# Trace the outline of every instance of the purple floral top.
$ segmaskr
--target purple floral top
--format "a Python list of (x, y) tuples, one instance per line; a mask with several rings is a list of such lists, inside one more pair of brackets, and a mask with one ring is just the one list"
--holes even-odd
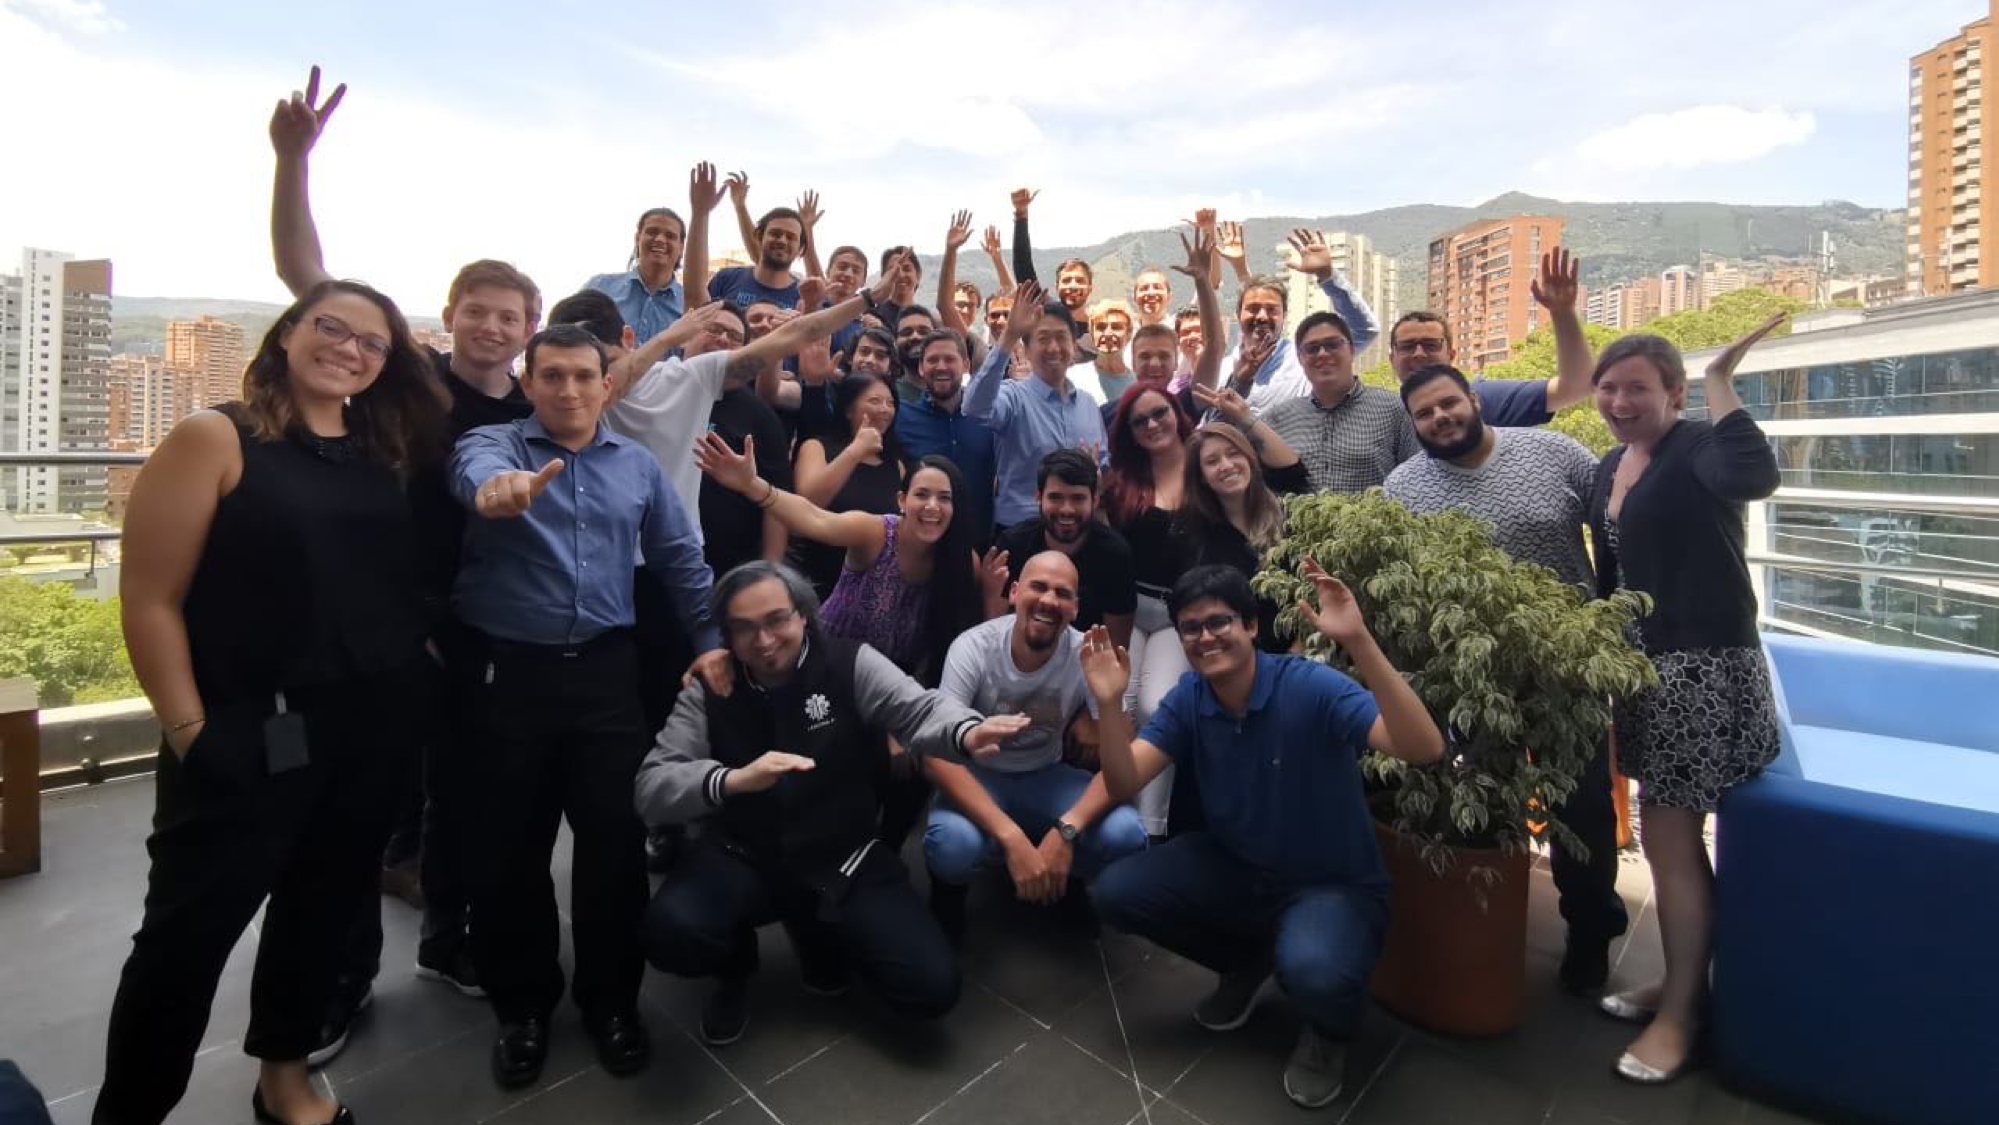
[(928, 586), (907, 584), (900, 573), (895, 552), (900, 515), (884, 515), (884, 545), (873, 565), (864, 571), (843, 567), (834, 589), (822, 608), (821, 621), (828, 634), (868, 644), (885, 655), (906, 672), (914, 668), (923, 655), (921, 650), (929, 609)]

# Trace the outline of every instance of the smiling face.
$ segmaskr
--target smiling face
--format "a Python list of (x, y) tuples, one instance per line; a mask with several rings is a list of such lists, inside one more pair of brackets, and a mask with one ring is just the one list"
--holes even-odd
[(1427, 321), (1406, 321), (1393, 329), (1390, 343), (1391, 365), (1398, 379), (1405, 379), (1415, 371), (1423, 367), (1454, 362), (1453, 349), (1447, 344), (1445, 327), (1442, 323)]
[(1059, 552), (1047, 551), (1035, 555), (1023, 565), (1010, 596), (1015, 618), (1015, 634), (1032, 650), (1044, 652), (1054, 647), (1074, 621), (1078, 611), (1078, 575), (1072, 560)]
[(1121, 309), (1113, 308), (1100, 313), (1089, 323), (1096, 349), (1100, 353), (1120, 353), (1129, 339), (1132, 328), (1130, 317)]
[(523, 392), (533, 406), (535, 417), (556, 441), (570, 446), (593, 436), (610, 391), (610, 382), (597, 349), (585, 346), (570, 347), (539, 345), (532, 364), (520, 383)]
[(743, 311), (748, 330), (748, 341), (758, 340), (777, 326), (777, 319), (781, 311), (781, 307), (769, 301), (757, 301), (745, 307)]
[(510, 365), (522, 353), (534, 327), (528, 315), (526, 295), (514, 288), (495, 285), (478, 285), (465, 291), (456, 303), (445, 310), (444, 323), (452, 337), (453, 355), (477, 367), (502, 367)]
[(842, 251), (828, 264), (826, 293), (830, 302), (836, 304), (847, 299), (857, 292), (865, 281), (867, 272), (867, 262), (865, 258), (851, 251)]
[(1226, 439), (1210, 435), (1199, 438), (1195, 452), (1202, 480), (1217, 497), (1224, 499), (1241, 497), (1247, 493), (1255, 470), (1247, 457)]
[(1079, 543), (1087, 532), (1096, 507), (1096, 494), (1089, 486), (1065, 482), (1059, 475), (1050, 472), (1038, 496), (1039, 508), (1048, 542), (1070, 548)]
[(1321, 324), (1311, 328), (1297, 344), (1298, 357), (1316, 398), (1323, 406), (1335, 403), (1351, 391), (1354, 379), (1352, 370), (1353, 352), (1350, 341), (1332, 324)]
[(783, 680), (797, 664), (806, 631), (806, 618), (798, 613), (783, 582), (774, 577), (748, 585), (731, 597), (723, 610), (723, 624), (731, 652), (758, 679), (768, 682)]
[(1278, 290), (1265, 286), (1257, 286), (1244, 291), (1240, 300), (1238, 314), (1239, 323), (1245, 347), (1252, 340), (1262, 343), (1274, 341), (1281, 330), (1285, 315), (1284, 295)]
[(1139, 447), (1150, 454), (1165, 450), (1180, 443), (1177, 420), (1173, 404), (1164, 394), (1156, 391), (1147, 391), (1134, 401), (1128, 415), (1128, 423)]
[(1134, 299), (1141, 321), (1148, 324), (1160, 322), (1164, 316), (1171, 294), (1170, 282), (1166, 275), (1156, 270), (1149, 270), (1139, 274), (1134, 287)]
[(934, 321), (926, 314), (921, 312), (907, 312), (896, 323), (895, 336), (898, 355), (905, 373), (913, 374), (920, 369), (922, 341), (935, 329)]
[(1447, 460), (1463, 456), (1479, 446), (1484, 436), (1484, 427), (1475, 396), (1468, 393), (1450, 378), (1435, 376), (1408, 395), (1407, 406), (1419, 441), (1431, 456)]
[(788, 271), (800, 252), (803, 232), (802, 225), (796, 220), (785, 217), (773, 217), (766, 223), (760, 237), (760, 262), (763, 267), (776, 271)]
[(953, 341), (935, 340), (925, 345), (921, 354), (920, 378), (925, 390), (936, 400), (948, 402), (960, 389), (968, 369), (964, 354)]
[(850, 375), (889, 375), (893, 367), (893, 358), (889, 350), (872, 337), (864, 335), (856, 340), (850, 371)]
[(678, 267), (684, 243), (684, 232), (679, 221), (671, 216), (663, 214), (648, 214), (636, 231), (634, 247), (641, 270), (649, 276), (668, 277)]
[[(1217, 598), (1204, 598), (1182, 607), (1175, 620), (1184, 653), (1191, 667), (1210, 682), (1230, 676), (1254, 661), (1254, 646), (1257, 624), (1254, 620), (1246, 620), (1225, 602)], [(1190, 638), (1188, 634), (1196, 622), (1207, 624)]]
[(1621, 443), (1647, 445), (1664, 435), (1676, 421), (1685, 399), (1685, 386), (1667, 391), (1659, 366), (1643, 355), (1631, 355), (1605, 368), (1595, 386), (1596, 404), (1613, 437)]
[(1052, 316), (1044, 315), (1035, 325), (1029, 338), (1025, 341), (1032, 366), (1037, 375), (1052, 384), (1057, 383), (1075, 362), (1076, 343), (1073, 333), (1068, 324)]
[(1058, 271), (1056, 289), (1057, 295), (1063, 304), (1073, 311), (1080, 312), (1088, 301), (1092, 288), (1092, 280), (1089, 271), (1081, 265), (1070, 265)]
[(1177, 368), (1178, 351), (1175, 339), (1169, 332), (1157, 330), (1141, 330), (1132, 343), (1132, 371), (1138, 382), (1169, 382)]
[[(298, 321), (280, 337), (280, 345), (286, 355), (289, 383), (296, 397), (340, 401), (365, 391), (379, 376), (391, 345), (391, 328), (385, 315), (372, 301), (353, 293), (334, 292), (303, 311)], [(346, 337), (337, 343), (332, 337)]]
[(722, 312), (706, 322), (697, 336), (684, 349), (684, 356), (691, 358), (719, 350), (724, 351), (738, 349), (746, 343), (746, 319)]
[(893, 392), (880, 378), (860, 376), (866, 380), (868, 385), (847, 409), (846, 419), (852, 433), (866, 427), (886, 435), (895, 420), (896, 402)]
[(1180, 354), (1186, 366), (1191, 369), (1197, 364), (1204, 340), (1203, 330), (1198, 316), (1181, 318), (1176, 322), (1175, 329)]
[(954, 498), (950, 477), (936, 468), (919, 468), (909, 479), (906, 490), (899, 496), (899, 507), (903, 520), (902, 529), (924, 545), (935, 546), (947, 532), (954, 514)]
[(1011, 297), (995, 297), (988, 300), (985, 318), (990, 340), (997, 341), (1004, 332), (1013, 302)]

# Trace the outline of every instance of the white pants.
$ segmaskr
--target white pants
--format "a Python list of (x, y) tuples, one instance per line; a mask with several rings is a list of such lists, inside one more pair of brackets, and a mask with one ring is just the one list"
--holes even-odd
[[(1133, 719), (1135, 736), (1142, 731), (1161, 701), (1190, 668), (1178, 636), (1161, 600), (1140, 594), (1129, 648), (1131, 675), (1125, 698), (1125, 710)], [(1148, 834), (1156, 836), (1165, 834), (1175, 769), (1171, 764), (1139, 793), (1134, 803)]]

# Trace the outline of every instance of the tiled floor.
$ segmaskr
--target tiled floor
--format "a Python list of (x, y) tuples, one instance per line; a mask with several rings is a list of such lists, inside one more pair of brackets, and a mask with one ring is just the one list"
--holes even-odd
[[(323, 1073), (366, 1125), (639, 1121), (669, 1125), (856, 1123), (947, 1125), (1240, 1125), (1313, 1119), (1284, 1099), (1277, 1079), (1298, 1025), (1286, 1004), (1267, 1004), (1243, 1030), (1222, 1036), (1199, 1029), (1187, 1013), (1213, 981), (1203, 970), (1120, 934), (1091, 938), (987, 884), (974, 896), (965, 999), (948, 1019), (933, 1025), (900, 1024), (855, 997), (827, 1001), (803, 992), (780, 931), (765, 931), (765, 967), (754, 987), (751, 1029), (737, 1045), (711, 1050), (692, 1036), (704, 986), (651, 973), (644, 996), (656, 1043), (653, 1066), (633, 1079), (613, 1079), (596, 1066), (572, 1009), (562, 1011), (544, 1081), (527, 1091), (501, 1092), (486, 1071), (492, 1021), (481, 1004), (409, 975), (417, 917), (399, 902), (383, 900), (389, 951), (373, 1005), (347, 1051)], [(1479, 1042), (1437, 1038), (1375, 1011), (1349, 1054), (1346, 1093), (1316, 1119), (1360, 1123), (1577, 1123), (1773, 1125), (1807, 1120), (1738, 1097), (1701, 1072), (1664, 1089), (1640, 1090), (1615, 1081), (1608, 1066), (1631, 1032), (1553, 987), (1563, 937), (1549, 880), (1535, 875), (1529, 933), (1531, 1016), (1517, 1032)], [(56, 1122), (87, 1122), (102, 1064), (105, 1015), (140, 904), (151, 783), (143, 779), (53, 795), (44, 802), (45, 871), (0, 883), (0, 1055), (15, 1059), (51, 1101)], [(236, 949), (189, 1092), (173, 1121), (222, 1124), (246, 1121), (254, 1064), (239, 1052), (252, 942)], [(1615, 982), (1638, 982), (1656, 971), (1660, 959), (1643, 863), (1627, 855), (1620, 880), (1638, 924), (1616, 948)]]

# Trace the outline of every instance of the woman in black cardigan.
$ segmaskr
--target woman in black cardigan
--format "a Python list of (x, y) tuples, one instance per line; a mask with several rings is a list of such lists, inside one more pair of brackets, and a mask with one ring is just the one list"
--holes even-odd
[(1703, 824), (1725, 790), (1758, 774), (1777, 754), (1778, 738), (1769, 674), (1758, 639), (1756, 600), (1745, 557), (1745, 502), (1771, 496), (1780, 481), (1774, 451), (1732, 387), (1733, 371), (1752, 345), (1783, 321), (1778, 314), (1732, 345), (1708, 366), (1705, 385), (1710, 421), (1683, 420), (1686, 374), (1678, 348), (1660, 337), (1634, 334), (1615, 341), (1600, 355), (1593, 378), (1597, 407), (1621, 445), (1605, 455), (1589, 509), (1601, 595), (1623, 587), (1652, 595), (1654, 611), (1638, 625), (1642, 646), (1659, 671), (1660, 686), (1618, 704), (1615, 711), (1621, 769), (1642, 784), (1643, 842), (1657, 897), (1666, 975), (1657, 985), (1603, 998), (1605, 1012), (1648, 1025), (1617, 1062), (1616, 1073), (1637, 1083), (1662, 1083), (1680, 1075), (1692, 1053), (1708, 976), (1713, 874), (1703, 840)]

